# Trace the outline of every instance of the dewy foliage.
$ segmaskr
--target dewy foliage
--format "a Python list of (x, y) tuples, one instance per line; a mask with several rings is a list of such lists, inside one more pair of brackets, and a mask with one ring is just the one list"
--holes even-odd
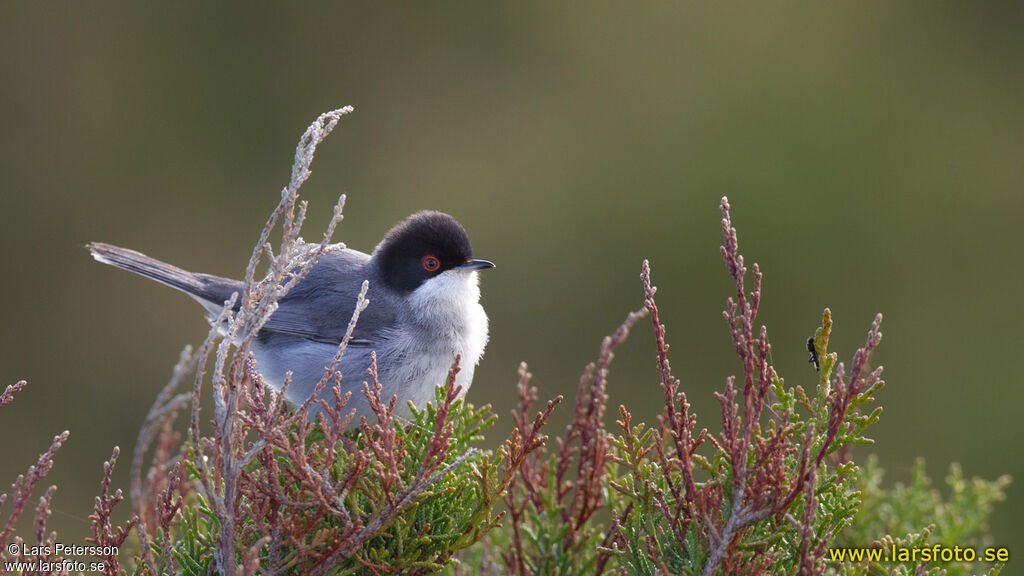
[[(1002, 565), (929, 562), (837, 562), (832, 553), (842, 547), (877, 548), (896, 546), (983, 546), (992, 505), (1003, 498), (1008, 479), (966, 482), (955, 466), (949, 479), (952, 499), (944, 503), (920, 470), (913, 485), (886, 492), (879, 487), (881, 472), (872, 462), (862, 470), (852, 460), (851, 447), (872, 442), (864, 431), (881, 417), (881, 407), (871, 407), (884, 384), (881, 367), (871, 369), (869, 357), (881, 340), (881, 314), (875, 317), (863, 347), (857, 350), (848, 369), (828, 347), (832, 326), (831, 312), (827, 309), (811, 343), (818, 377), (813, 390), (788, 386), (772, 367), (766, 327), (754, 328), (761, 297), (761, 272), (754, 264), (752, 291), (745, 291), (746, 272), (726, 198), (721, 203), (724, 244), (720, 250), (737, 289), (722, 314), (744, 371), (740, 383), (729, 376), (719, 399), (721, 429), (717, 434), (697, 426), (697, 419), (669, 365), (665, 326), (661, 324), (647, 261), (641, 272), (645, 309), (629, 315), (617, 332), (603, 342), (597, 363), (587, 366), (580, 381), (573, 421), (556, 441), (558, 449), (541, 448), (525, 461), (506, 498), (510, 510), (508, 522), (487, 537), (494, 542), (462, 556), (464, 564), (451, 569), (452, 574), (684, 574), (688, 575), (955, 574), (998, 573)], [(652, 321), (664, 408), (655, 425), (634, 424), (629, 410), (620, 405), (614, 433), (603, 428), (607, 368), (614, 350), (639, 318), (647, 313)], [(524, 366), (520, 373), (520, 406), (512, 415), (521, 428), (536, 396)]]
[[(955, 465), (947, 479), (951, 496), (945, 501), (918, 465), (913, 483), (886, 491), (874, 460), (859, 468), (852, 459), (851, 447), (872, 442), (864, 433), (881, 416), (873, 396), (882, 389), (881, 368), (870, 368), (869, 357), (881, 339), (879, 314), (847, 367), (828, 346), (833, 321), (827, 308), (811, 345), (820, 370), (813, 388), (788, 387), (772, 366), (766, 327), (755, 328), (763, 278), (755, 263), (751, 291), (726, 199), (722, 198), (723, 257), (736, 288), (722, 315), (743, 370), (741, 378), (729, 377), (717, 398), (722, 408), (712, 431), (700, 426), (669, 363), (666, 330), (660, 319), (648, 263), (642, 266), (643, 309), (629, 314), (618, 330), (602, 342), (597, 362), (587, 365), (580, 380), (569, 426), (549, 443), (543, 431), (561, 396), (536, 412), (537, 393), (525, 364), (520, 367), (513, 433), (495, 453), (478, 447), (496, 417), (463, 401), (455, 380), (459, 358), (431, 404), (401, 422), (392, 416), (398, 400), (381, 397), (374, 365), (360, 391), (370, 401), (375, 421), (352, 422), (335, 364), (326, 369), (316, 392), (334, 390), (311, 419), (313, 400), (294, 408), (266, 386), (250, 350), (252, 340), (283, 297), (333, 245), (328, 242), (341, 217), (342, 196), (320, 242), (307, 245), (299, 236), (307, 206), (297, 199), (317, 146), (350, 107), (318, 117), (299, 141), (291, 177), (253, 252), (242, 293), (235, 295), (197, 353), (187, 348), (141, 428), (131, 466), (132, 519), (117, 527), (111, 517), (123, 494), (110, 486), (118, 448), (105, 465), (92, 521), (94, 545), (121, 548), (121, 553), (98, 556), (105, 574), (450, 574), (567, 575), (572, 574), (801, 575), (996, 575), (1003, 566), (952, 562), (835, 561), (831, 553), (842, 548), (989, 546), (986, 521), (1009, 481), (965, 480)], [(651, 320), (664, 409), (654, 425), (636, 423), (623, 405), (611, 430), (605, 428), (607, 372), (615, 350), (645, 316)], [(55, 486), (39, 498), (29, 543), (15, 533), (15, 526), (68, 434), (64, 431), (0, 500), (11, 508), (0, 528), (0, 573), (9, 572), (6, 561), (61, 561), (43, 545), (60, 541), (45, 529)], [(350, 324), (349, 336), (367, 304), (365, 284)], [(212, 390), (214, 413), (205, 416), (200, 409), (204, 389)], [(2, 408), (25, 384), (21, 381), (0, 394)], [(175, 430), (175, 416), (188, 411), (186, 436)], [(269, 236), (280, 226), (281, 238), (275, 250)], [(23, 571), (46, 574), (62, 571), (22, 567)], [(336, 363), (347, 347), (347, 337), (339, 346)]]

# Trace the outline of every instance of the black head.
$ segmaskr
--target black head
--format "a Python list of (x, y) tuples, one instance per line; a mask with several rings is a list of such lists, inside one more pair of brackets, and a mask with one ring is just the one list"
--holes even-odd
[(373, 257), (378, 260), (383, 281), (393, 289), (406, 292), (413, 291), (425, 281), (450, 269), (476, 270), (494, 267), (490, 262), (472, 259), (472, 249), (469, 238), (464, 228), (450, 215), (433, 211), (424, 211), (414, 214), (391, 229), (376, 249)]

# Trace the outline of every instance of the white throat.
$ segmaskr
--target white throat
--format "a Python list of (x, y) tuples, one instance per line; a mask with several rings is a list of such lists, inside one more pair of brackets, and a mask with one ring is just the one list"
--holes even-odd
[(450, 355), (462, 354), (462, 367), (473, 367), (479, 362), (488, 340), (488, 318), (479, 302), (480, 294), (478, 274), (474, 271), (449, 270), (424, 282), (410, 295), (409, 304), (421, 337), (431, 339), (438, 348), (437, 353)]

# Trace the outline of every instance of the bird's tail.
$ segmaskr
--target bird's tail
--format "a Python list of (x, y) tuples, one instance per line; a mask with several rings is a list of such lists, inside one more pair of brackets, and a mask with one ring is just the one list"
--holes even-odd
[(186, 293), (193, 297), (209, 309), (213, 306), (223, 306), (224, 302), (235, 292), (242, 290), (240, 282), (206, 274), (193, 273), (155, 259), (136, 251), (94, 241), (87, 246), (95, 260), (141, 275)]

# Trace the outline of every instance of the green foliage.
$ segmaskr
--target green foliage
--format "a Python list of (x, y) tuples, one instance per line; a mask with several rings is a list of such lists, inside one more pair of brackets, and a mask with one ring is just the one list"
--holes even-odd
[[(501, 456), (475, 447), (484, 439), (482, 433), (496, 421), (488, 405), (479, 409), (460, 400), (452, 405), (448, 420), (454, 426), (450, 446), (441, 467), (450, 470), (425, 489), (377, 535), (366, 542), (355, 556), (334, 568), (331, 574), (353, 574), (370, 573), (368, 566), (387, 566), (389, 570), (401, 573), (433, 573), (444, 567), (455, 552), (474, 544), (499, 521), (494, 515), (494, 503), (500, 496), (500, 489), (494, 485), (501, 477)], [(408, 485), (415, 481), (413, 475), (423, 467), (430, 451), (430, 441), (433, 435), (436, 403), (421, 411), (414, 408), (411, 423), (395, 423), (395, 431), (406, 452), (400, 483)], [(382, 510), (389, 496), (381, 490), (376, 474), (369, 472), (361, 477), (348, 500), (363, 511)], [(444, 389), (439, 387), (437, 402), (444, 402)], [(363, 448), (360, 435), (356, 440), (359, 450)]]
[[(333, 565), (330, 574), (432, 573), (442, 569), (456, 552), (477, 543), (501, 519), (494, 514), (507, 480), (503, 480), (504, 451), (497, 453), (476, 448), (484, 438), (482, 433), (496, 421), (488, 406), (478, 408), (456, 399), (442, 418), (451, 434), (442, 462), (432, 467), (442, 471), (407, 504), (385, 519), (351, 556)], [(293, 517), (290, 525), (277, 526), (281, 541), (265, 541), (257, 518), (252, 517), (239, 527), (236, 548), (243, 551), (255, 546), (259, 549), (258, 564), (272, 570), (297, 571), (302, 566), (310, 566), (311, 556), (329, 549), (327, 538), (346, 533), (346, 524), (335, 515), (314, 514), (316, 502), (310, 502), (309, 514)], [(218, 521), (203, 496), (191, 494), (170, 528), (174, 565), (159, 568), (185, 574), (207, 575), (217, 548)], [(436, 402), (421, 410), (413, 408), (411, 421), (391, 423), (398, 452), (404, 456), (398, 464), (394, 486), (415, 486), (424, 479), (417, 477), (437, 454), (434, 441), (438, 407), (446, 403), (446, 387), (438, 387)], [(376, 461), (360, 470), (342, 504), (351, 519), (371, 519), (363, 524), (370, 525), (380, 512), (394, 505), (395, 491), (380, 480), (385, 473)], [(346, 434), (337, 450), (338, 457), (331, 465), (331, 478), (343, 478), (352, 471), (353, 455), (372, 452), (365, 430)], [(287, 452), (275, 452), (278, 479), (286, 494), (303, 494), (299, 471)], [(306, 435), (304, 445), (310, 449), (330, 436), (321, 427)], [(254, 461), (248, 471), (256, 485), (259, 477), (271, 469)], [(157, 537), (152, 546), (155, 555), (160, 555), (164, 541)], [(296, 424), (292, 432), (297, 433), (302, 424)], [(192, 480), (199, 478), (193, 468)]]
[[(524, 568), (527, 573), (558, 575), (594, 573), (599, 553), (598, 547), (604, 536), (600, 524), (586, 523), (578, 533), (573, 534), (574, 528), (571, 522), (567, 522), (563, 516), (563, 508), (559, 505), (557, 490), (538, 491), (539, 500), (526, 507), (520, 522), (519, 539), (523, 554)], [(551, 487), (555, 485), (555, 467), (551, 466), (548, 472)]]
[[(988, 521), (996, 503), (1005, 499), (1005, 491), (1011, 480), (1007, 475), (992, 481), (964, 478), (960, 466), (953, 462), (945, 481), (949, 494), (948, 500), (934, 487), (926, 472), (924, 461), (920, 459), (915, 463), (912, 481), (906, 485), (899, 483), (889, 490), (882, 487), (883, 471), (873, 455), (858, 472), (856, 486), (859, 507), (852, 523), (838, 535), (832, 545), (835, 549), (870, 546), (875, 543), (891, 557), (894, 547), (897, 552), (917, 549), (920, 556), (926, 549), (934, 555), (937, 545), (955, 555), (953, 561), (943, 561), (939, 553), (937, 561), (925, 562), (916, 561), (835, 564), (836, 573), (848, 576), (883, 574), (914, 574), (919, 565), (924, 565), (922, 574), (933, 576), (964, 576), (978, 574), (996, 576), (1006, 562), (983, 562), (987, 551), (997, 557), (1000, 548), (988, 533)], [(955, 561), (956, 548), (969, 549), (977, 561)], [(963, 550), (960, 558), (966, 558), (967, 551)]]
[[(176, 538), (173, 538), (171, 547), (175, 566), (163, 566), (166, 571), (176, 566), (177, 572), (185, 576), (203, 576), (207, 575), (214, 560), (213, 553), (219, 531), (219, 523), (205, 499), (200, 495), (196, 495), (193, 503), (182, 508)], [(164, 541), (158, 538), (154, 543), (153, 550), (155, 554), (160, 554)]]
[[(758, 459), (757, 446), (777, 442), (776, 452), (782, 455), (774, 486), (750, 474), (740, 479), (731, 463), (725, 440), (713, 443), (714, 449), (708, 457), (692, 454), (692, 468), (674, 467), (668, 473), (653, 455), (673, 452), (674, 435), (639, 424), (629, 428), (626, 419), (618, 421), (624, 430), (614, 441), (618, 463), (609, 474), (609, 506), (614, 510), (631, 510), (619, 527), (623, 545), (609, 550), (628, 574), (702, 574), (711, 555), (713, 543), (698, 516), (719, 516), (724, 519), (736, 514), (736, 483), (765, 483), (758, 490), (776, 489), (779, 494), (794, 494), (811, 454), (833, 455), (848, 445), (870, 443), (862, 432), (880, 416), (880, 409), (865, 417), (853, 409), (844, 414), (833, 440), (827, 433), (835, 416), (831, 378), (838, 357), (826, 350), (832, 320), (826, 312), (823, 329), (818, 331), (817, 348), (822, 359), (816, 396), (809, 398), (801, 387), (787, 388), (773, 370), (771, 385), (775, 398), (765, 433), (755, 424), (756, 439), (747, 449), (746, 465), (754, 469)], [(814, 471), (814, 495), (817, 505), (810, 520), (809, 537), (800, 519), (806, 518), (807, 493), (795, 495), (790, 506), (777, 509), (768, 504), (736, 537), (730, 557), (732, 566), (745, 566), (755, 574), (767, 568), (760, 563), (767, 558), (770, 574), (798, 574), (802, 560), (816, 546), (851, 523), (858, 511), (856, 489), (857, 468), (849, 461), (823, 459)], [(869, 405), (885, 382), (879, 381), (852, 396), (851, 406)], [(693, 488), (704, 497), (691, 504), (679, 487), (686, 487), (685, 473), (705, 475), (704, 481), (694, 482)], [(718, 505), (699, 510), (707, 502)]]
[[(746, 270), (723, 197), (723, 258), (738, 287), (724, 314), (743, 367), (742, 390), (736, 390), (733, 377), (717, 397), (721, 405), (721, 432), (713, 435), (697, 427), (697, 420), (669, 366), (664, 326), (660, 322), (647, 262), (642, 271), (646, 311), (653, 321), (665, 408), (654, 426), (632, 423), (628, 409), (619, 406), (618, 434), (609, 434), (602, 429), (604, 370), (611, 358), (611, 343), (619, 343), (635, 318), (635, 314), (604, 344), (590, 390), (583, 389), (596, 367), (585, 370), (573, 422), (558, 443), (558, 452), (519, 470), (522, 480), (510, 493), (511, 523), (491, 534), (511, 544), (501, 555), (504, 569), (497, 569), (494, 555), (472, 556), (476, 563), (450, 573), (564, 574), (709, 575), (961, 575), (988, 568), (988, 576), (999, 574), (1003, 564), (942, 561), (927, 561), (944, 546), (953, 551), (987, 541), (983, 536), (994, 502), (1001, 500), (1008, 480), (966, 482), (955, 465), (947, 480), (952, 494), (947, 502), (932, 488), (919, 463), (913, 485), (886, 491), (880, 488), (881, 472), (873, 460), (862, 470), (851, 460), (851, 447), (874, 443), (865, 433), (881, 416), (880, 406), (867, 411), (884, 385), (881, 367), (870, 369), (868, 358), (881, 341), (881, 314), (875, 318), (864, 346), (855, 352), (848, 369), (828, 347), (833, 320), (827, 308), (809, 348), (818, 377), (812, 396), (799, 386), (788, 388), (772, 366), (766, 327), (753, 332), (760, 298), (760, 270), (753, 266), (754, 288), (748, 294), (743, 286)], [(579, 525), (565, 522), (563, 476), (552, 471), (568, 469), (564, 447), (580, 438), (580, 455), (607, 438), (609, 454), (601, 481), (599, 506), (610, 511), (611, 521), (607, 529), (591, 514)], [(587, 486), (592, 476), (581, 467), (574, 484)], [(520, 391), (527, 407), (533, 396)]]
[[(733, 554), (719, 573), (798, 575), (809, 554), (818, 556), (809, 574), (853, 576), (898, 575), (958, 576), (972, 574), (998, 575), (1005, 562), (920, 562), (921, 554), (934, 554), (936, 544), (949, 549), (971, 547), (980, 558), (992, 541), (985, 531), (995, 504), (1004, 499), (1008, 476), (992, 481), (965, 478), (955, 463), (946, 479), (950, 496), (946, 499), (933, 487), (919, 460), (911, 484), (882, 488), (882, 472), (873, 456), (861, 467), (849, 460), (848, 447), (872, 443), (864, 432), (881, 416), (877, 407), (865, 415), (851, 409), (836, 427), (829, 398), (835, 393), (832, 371), (839, 366), (836, 354), (826, 351), (831, 320), (827, 313), (816, 341), (822, 360), (816, 395), (808, 396), (801, 387), (786, 387), (781, 377), (771, 380), (775, 400), (765, 432), (755, 429), (765, 442), (780, 428), (779, 416), (786, 415), (793, 445), (785, 452), (783, 482), (792, 487), (806, 457), (820, 451), (824, 455), (814, 474), (814, 514), (807, 516), (807, 494), (798, 495), (784, 512), (761, 516), (736, 536)], [(527, 507), (516, 523), (504, 523), (486, 537), (492, 548), (462, 556), (462, 566), (448, 568), (447, 574), (593, 574), (602, 572), (624, 574), (702, 574), (713, 552), (713, 541), (701, 532), (699, 521), (692, 522), (681, 536), (673, 512), (690, 513), (678, 505), (686, 496), (674, 489), (685, 484), (677, 467), (667, 474), (657, 454), (670, 451), (673, 438), (643, 423), (632, 425), (629, 413), (620, 407), (619, 434), (614, 435), (611, 445), (614, 457), (607, 467), (603, 495), (606, 507), (616, 516), (608, 527), (605, 520), (593, 520), (583, 527), (580, 547), (564, 547), (567, 527), (554, 504), (555, 489), (539, 492), (541, 502)], [(734, 510), (733, 487), (737, 478), (722, 441), (715, 441), (710, 455), (693, 454), (694, 488), (703, 495), (723, 494), (715, 509), (703, 512), (723, 520)], [(516, 530), (526, 557), (535, 560), (524, 567), (499, 562), (492, 549), (505, 550), (516, 541)], [(850, 406), (869, 407), (884, 383), (880, 380), (851, 396)], [(836, 560), (835, 551), (879, 549), (886, 553), (877, 560)], [(917, 551), (918, 561), (891, 561), (892, 550)], [(555, 474), (557, 453), (547, 459), (547, 474)], [(755, 445), (750, 446), (747, 464), (755, 465)], [(830, 424), (837, 432), (832, 442), (827, 440)], [(555, 486), (552, 478), (543, 485)]]

